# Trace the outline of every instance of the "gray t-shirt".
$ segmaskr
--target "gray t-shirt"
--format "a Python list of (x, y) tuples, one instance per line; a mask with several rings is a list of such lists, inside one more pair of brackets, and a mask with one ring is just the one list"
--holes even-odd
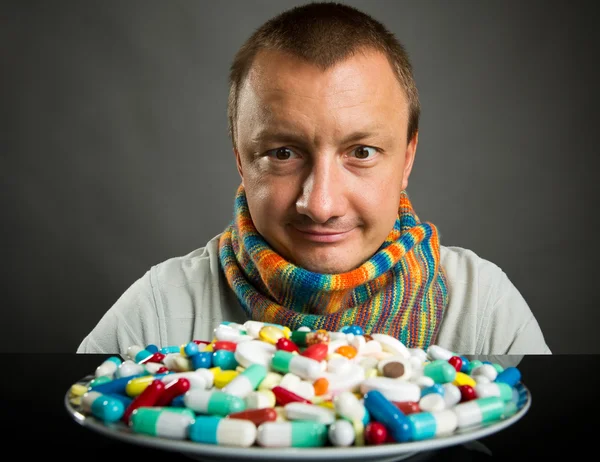
[[(153, 343), (159, 347), (185, 344), (193, 340), (213, 340), (215, 328), (224, 320), (243, 324), (247, 318), (234, 293), (230, 288), (220, 267), (218, 252), (219, 234), (203, 246), (186, 255), (169, 259), (152, 267), (139, 279), (132, 284), (103, 316), (77, 349), (78, 353), (124, 354), (131, 345), (146, 346)], [(536, 319), (521, 294), (499, 267), (464, 248), (441, 246), (441, 263), (447, 274), (449, 302), (444, 314), (436, 344), (456, 353), (466, 355), (514, 355), (551, 353)]]

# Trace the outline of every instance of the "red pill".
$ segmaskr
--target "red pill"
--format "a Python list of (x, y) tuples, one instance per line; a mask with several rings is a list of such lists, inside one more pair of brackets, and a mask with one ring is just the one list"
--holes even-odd
[(291, 352), (297, 352), (299, 351), (299, 347), (292, 341), (284, 337), (280, 337), (277, 341), (275, 345), (276, 349)]
[(145, 388), (143, 392), (136, 397), (129, 405), (124, 412), (122, 419), (126, 424), (129, 424), (131, 414), (139, 407), (154, 406), (156, 402), (164, 390), (165, 384), (159, 379), (155, 379)]
[(190, 387), (190, 383), (188, 379), (184, 377), (179, 378), (171, 381), (167, 383), (163, 391), (154, 405), (157, 406), (168, 406), (174, 398), (188, 391)]
[(265, 422), (271, 421), (275, 421), (278, 416), (277, 411), (273, 408), (261, 408), (259, 409), (252, 409), (234, 413), (227, 415), (227, 418), (241, 419), (245, 420), (249, 420), (257, 426)]
[(370, 445), (379, 445), (387, 442), (388, 436), (388, 432), (386, 427), (381, 423), (376, 421), (372, 421), (367, 424), (365, 428), (364, 433), (365, 442)]
[(452, 356), (448, 361), (454, 368), (457, 372), (460, 372), (462, 367), (463, 363), (462, 359), (458, 356)]
[(213, 351), (224, 350), (228, 351), (235, 352), (237, 345), (235, 342), (227, 341), (216, 341), (213, 345)]
[(165, 354), (158, 352), (157, 352), (139, 361), (139, 364), (142, 364), (150, 362), (161, 363), (165, 357)]
[(287, 389), (280, 386), (275, 386), (271, 390), (275, 396), (276, 400), (276, 404), (280, 406), (284, 406), (289, 403), (294, 402), (298, 402), (307, 403), (311, 404), (311, 401), (304, 398), (298, 395)]
[(324, 343), (314, 344), (309, 346), (300, 353), (301, 355), (312, 359), (318, 361), (322, 361), (327, 357), (328, 351), (328, 345)]
[(410, 401), (399, 402), (393, 401), (393, 404), (406, 415), (412, 414), (416, 413), (421, 412), (418, 402)]
[(198, 345), (207, 345), (211, 343), (210, 341), (198, 340), (194, 340), (192, 341)]
[(469, 385), (462, 385), (457, 387), (459, 388), (461, 395), (461, 402), (469, 401), (474, 399), (477, 397), (475, 389)]
[(168, 373), (169, 371), (169, 369), (165, 366), (161, 367), (156, 371), (156, 374), (161, 374)]

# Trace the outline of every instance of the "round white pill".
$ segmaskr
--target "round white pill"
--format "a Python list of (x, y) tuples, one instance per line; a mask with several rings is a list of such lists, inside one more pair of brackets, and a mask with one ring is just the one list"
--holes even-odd
[(329, 439), (332, 445), (339, 447), (345, 447), (350, 446), (354, 443), (355, 437), (355, 432), (353, 426), (348, 420), (338, 419), (333, 423), (329, 426), (328, 433)]

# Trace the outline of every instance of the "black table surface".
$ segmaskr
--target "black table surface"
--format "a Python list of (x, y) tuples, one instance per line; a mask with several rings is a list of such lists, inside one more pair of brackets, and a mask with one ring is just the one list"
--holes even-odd
[[(126, 442), (109, 437), (78, 423), (66, 410), (64, 399), (72, 384), (91, 374), (108, 355), (46, 354), (2, 354), (2, 362), (6, 367), (1, 387), (0, 402), (3, 426), (0, 439), (4, 452), (17, 453), (22, 460), (40, 456), (58, 458), (62, 460), (124, 460), (130, 457), (140, 461), (149, 460), (187, 461), (195, 460), (185, 454)], [(520, 420), (505, 429), (477, 440), (475, 444), (459, 445), (416, 455), (413, 460), (528, 460), (551, 456), (567, 456), (570, 460), (584, 456), (595, 459), (596, 448), (600, 447), (598, 432), (600, 355), (562, 355), (540, 356), (523, 356), (518, 366), (524, 383), (531, 392), (532, 399), (530, 409)]]

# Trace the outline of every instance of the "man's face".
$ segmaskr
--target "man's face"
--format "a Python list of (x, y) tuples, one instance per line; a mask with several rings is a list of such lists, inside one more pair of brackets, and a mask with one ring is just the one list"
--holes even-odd
[(300, 267), (318, 273), (343, 273), (358, 267), (375, 253), (392, 229), (397, 216), (400, 194), (407, 185), (417, 144), (417, 136), (407, 144), (408, 106), (405, 95), (384, 55), (374, 52), (360, 53), (324, 72), (294, 56), (276, 51), (261, 51), (256, 57), (239, 97), (236, 159), (246, 194), (251, 217), (258, 231), (280, 255)]

